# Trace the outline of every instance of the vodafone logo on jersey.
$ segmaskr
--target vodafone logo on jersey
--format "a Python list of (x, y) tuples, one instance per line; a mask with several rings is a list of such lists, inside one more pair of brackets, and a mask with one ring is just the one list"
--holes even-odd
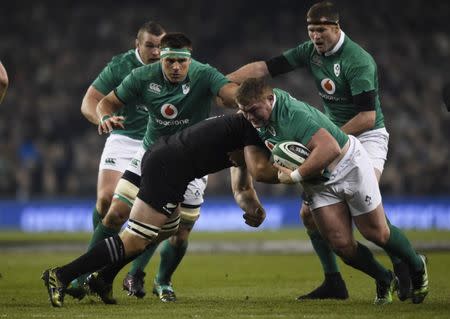
[(324, 91), (329, 94), (334, 94), (336, 90), (336, 86), (334, 82), (330, 79), (328, 78), (326, 78), (321, 81), (321, 86)]
[(170, 104), (164, 104), (161, 108), (161, 113), (164, 118), (168, 119), (172, 119), (176, 118), (178, 114), (178, 110), (177, 109), (174, 105)]

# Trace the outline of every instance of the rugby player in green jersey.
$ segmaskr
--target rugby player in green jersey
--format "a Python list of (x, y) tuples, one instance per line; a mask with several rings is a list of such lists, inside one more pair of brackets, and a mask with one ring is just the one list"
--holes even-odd
[(1, 104), (3, 100), (7, 90), (9, 82), (7, 72), (0, 60), (0, 104)]
[[(143, 140), (143, 146), (137, 153), (120, 180), (116, 188), (113, 202), (107, 214), (95, 231), (92, 242), (96, 242), (117, 233), (128, 218), (129, 214), (140, 184), (141, 166), (141, 159), (145, 151), (150, 148), (157, 138), (163, 135), (170, 135), (203, 120), (209, 116), (212, 100), (216, 97), (220, 98), (225, 106), (236, 107), (234, 99), (237, 86), (214, 68), (206, 64), (199, 63), (191, 57), (192, 47), (191, 41), (184, 35), (179, 33), (169, 33), (161, 41), (161, 62), (135, 69), (116, 89), (105, 97), (97, 106), (98, 118), (102, 120), (98, 131), (105, 134), (121, 123), (121, 119), (111, 116), (124, 105), (133, 101), (146, 107), (150, 115), (146, 133)], [(207, 176), (193, 180), (187, 188), (184, 199), (180, 206), (181, 212), (180, 228), (176, 234), (162, 244), (160, 268), (154, 281), (153, 292), (164, 302), (175, 301), (176, 297), (171, 281), (172, 275), (186, 253), (189, 235), (200, 214), (200, 207), (203, 202), (203, 194), (206, 186)], [(131, 294), (141, 298), (146, 294), (143, 284), (143, 271), (157, 246), (153, 244), (138, 258), (134, 261), (130, 272), (124, 281), (124, 288)], [(163, 228), (162, 232), (172, 230)]]
[[(233, 81), (239, 83), (249, 77), (277, 76), (298, 68), (307, 68), (313, 76), (327, 116), (346, 133), (356, 136), (360, 141), (368, 153), (375, 170), (378, 181), (382, 173), (387, 156), (389, 135), (385, 128), (378, 90), (377, 66), (371, 55), (353, 41), (339, 28), (339, 13), (331, 2), (321, 2), (312, 6), (307, 13), (308, 34), (311, 39), (287, 51), (281, 55), (265, 61), (252, 62), (227, 76)], [(309, 207), (305, 203), (301, 210), (301, 217), (314, 248), (319, 257), (325, 276), (324, 282), (317, 288), (308, 294), (298, 297), (298, 299), (348, 299), (347, 289), (338, 267), (335, 256), (318, 231), (312, 219)], [(398, 296), (402, 300), (408, 299), (411, 289), (409, 269), (399, 258), (389, 254), (394, 267), (394, 271), (399, 280)]]
[[(97, 198), (92, 217), (94, 231), (99, 222), (106, 214), (111, 203), (115, 188), (132, 157), (139, 149), (146, 129), (148, 118), (148, 112), (143, 106), (131, 101), (113, 116), (124, 121), (112, 130), (106, 141), (101, 157), (99, 168), (97, 187)], [(135, 48), (114, 57), (101, 72), (89, 87), (82, 101), (81, 112), (91, 123), (98, 125), (99, 121), (96, 112), (96, 106), (101, 99), (116, 88), (129, 73), (135, 68), (158, 61), (160, 52), (159, 46), (161, 39), (165, 34), (163, 27), (157, 23), (150, 21), (145, 23), (139, 28), (135, 42)], [(81, 278), (72, 283), (67, 290), (68, 294), (78, 299), (84, 298), (85, 290), (82, 285), (85, 278)]]
[[(279, 179), (283, 184), (298, 183), (303, 186), (315, 224), (323, 237), (333, 250), (347, 264), (367, 274), (376, 280), (376, 293), (375, 304), (392, 303), (392, 293), (396, 289), (397, 281), (393, 273), (377, 262), (368, 248), (355, 240), (352, 229), (352, 221), (364, 237), (382, 248), (391, 255), (398, 256), (410, 269), (412, 285), (412, 302), (421, 304), (428, 292), (428, 278), (425, 257), (417, 254), (406, 237), (394, 226), (386, 220), (377, 179), (369, 156), (359, 140), (353, 136), (345, 133), (325, 115), (315, 108), (294, 98), (284, 91), (273, 89), (265, 83), (263, 78), (249, 78), (242, 83), (237, 93), (237, 102), (244, 115), (258, 131), (260, 136), (268, 146), (284, 141), (297, 141), (306, 146), (311, 152), (302, 165), (293, 171), (280, 167)], [(317, 183), (308, 183), (308, 179), (318, 175), (325, 169), (330, 173), (329, 181)]]

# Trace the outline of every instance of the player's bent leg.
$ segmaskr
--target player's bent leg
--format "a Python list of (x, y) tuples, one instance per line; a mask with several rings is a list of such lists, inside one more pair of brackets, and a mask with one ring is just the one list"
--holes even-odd
[(352, 222), (348, 208), (346, 203), (342, 202), (318, 208), (313, 213), (314, 220), (320, 231), (330, 244), (335, 253), (339, 255), (345, 263), (365, 273), (375, 279), (377, 284), (377, 296), (375, 302), (377, 304), (384, 304), (392, 302), (392, 294), (396, 286), (395, 278), (392, 273), (379, 263), (368, 248), (360, 243), (356, 242), (352, 234)]
[(106, 215), (111, 204), (112, 199), (117, 185), (122, 175), (122, 172), (114, 170), (109, 170), (105, 169), (99, 171), (97, 186), (97, 194), (96, 209), (98, 213), (102, 218)]
[[(400, 301), (404, 301), (411, 297), (411, 283), (409, 267), (407, 264), (398, 257), (389, 253), (387, 253), (392, 263), (393, 267), (394, 273), (398, 281), (398, 286), (397, 295)], [(372, 140), (368, 143), (371, 143), (369, 147), (372, 146), (371, 150), (367, 149), (365, 142), (363, 145), (368, 152), (374, 166), (375, 175), (378, 182), (379, 182), (382, 174), (386, 157), (387, 151), (387, 145), (376, 143), (374, 145)], [(390, 222), (386, 215), (387, 224), (390, 225)]]
[(183, 202), (180, 206), (180, 215), (181, 219), (179, 228), (177, 232), (167, 240), (162, 243), (160, 254), (161, 258), (159, 270), (154, 280), (153, 293), (163, 302), (171, 302), (176, 301), (176, 295), (172, 283), (172, 276), (181, 262), (186, 253), (188, 245), (188, 239), (195, 223), (198, 219), (200, 215), (200, 207), (197, 205), (190, 205)]
[(314, 222), (314, 220), (308, 205), (303, 203), (300, 214), (302, 220), (313, 247), (321, 263), (325, 278), (321, 285), (309, 293), (297, 297), (297, 300), (314, 299), (348, 299), (348, 292), (344, 281), (339, 270), (338, 265), (336, 260), (336, 256), (327, 242), (321, 235)]
[[(399, 229), (386, 221), (386, 226), (389, 230), (389, 236), (384, 242), (378, 243), (388, 254), (398, 257), (409, 266), (412, 289), (412, 298), (414, 303), (422, 303), (428, 292), (428, 279), (426, 267), (423, 257), (416, 252), (407, 238)], [(358, 224), (366, 225), (367, 223), (366, 218), (363, 217), (358, 220)], [(379, 215), (384, 213), (382, 205), (377, 208)], [(420, 297), (414, 299), (414, 291), (417, 291), (417, 293)], [(402, 294), (399, 294), (399, 298), (402, 298)]]
[(115, 304), (115, 300), (112, 296), (112, 287), (113, 281), (118, 272), (129, 262), (135, 258), (144, 251), (147, 246), (158, 239), (159, 232), (170, 217), (161, 213), (148, 204), (137, 198), (130, 214), (130, 218), (124, 232), (120, 236), (125, 254), (125, 258), (114, 265), (107, 267), (97, 274), (91, 275), (87, 281), (91, 292), (96, 293), (105, 304)]
[[(99, 189), (99, 197), (97, 204), (100, 202), (104, 205), (109, 207), (105, 217), (97, 224), (88, 246), (88, 251), (98, 242), (119, 232), (122, 226), (128, 218), (132, 203), (129, 199), (130, 198), (137, 193), (137, 187), (125, 180), (119, 179), (118, 183), (116, 182), (116, 178), (121, 176), (120, 172), (111, 170), (101, 170), (99, 176), (99, 184), (109, 182), (118, 184), (116, 190), (119, 194), (123, 193), (124, 195), (113, 199), (111, 204), (112, 195), (114, 190), (111, 185)], [(88, 275), (84, 275), (70, 283), (66, 290), (66, 293), (74, 298), (81, 300), (86, 294), (85, 280)]]
[(133, 261), (131, 268), (124, 279), (122, 284), (123, 290), (127, 291), (128, 296), (134, 296), (138, 298), (143, 298), (146, 294), (145, 287), (144, 289), (145, 282), (144, 278), (146, 274), (143, 270), (148, 263), (159, 243), (173, 235), (177, 232), (180, 220), (179, 212), (177, 211), (161, 228), (158, 236), (155, 241), (148, 245), (144, 251)]

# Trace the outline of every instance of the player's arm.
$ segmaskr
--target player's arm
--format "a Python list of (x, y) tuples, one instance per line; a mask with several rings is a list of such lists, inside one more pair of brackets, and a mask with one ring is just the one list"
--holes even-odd
[(279, 182), (277, 175), (278, 171), (272, 164), (270, 161), (270, 155), (267, 150), (263, 149), (260, 147), (253, 145), (249, 145), (244, 147), (244, 153), (246, 165), (249, 172), (254, 179), (259, 182), (269, 183), (274, 184)]
[(2, 63), (0, 61), (0, 104), (1, 104), (6, 93), (9, 83), (8, 75), (6, 70)]
[(324, 128), (320, 128), (311, 138), (306, 146), (311, 152), (307, 158), (303, 163), (296, 171), (296, 177), (293, 176), (293, 171), (283, 167), (276, 165), (282, 174), (279, 174), (278, 177), (281, 183), (290, 184), (296, 182), (319, 176), (323, 170), (329, 166), (341, 153), (341, 149), (335, 138)]
[(124, 119), (122, 116), (114, 116), (114, 113), (124, 106), (124, 104), (116, 95), (115, 91), (112, 91), (102, 99), (98, 104), (96, 108), (97, 118), (98, 124), (98, 130), (99, 134), (108, 133), (112, 131), (114, 127), (119, 127), (124, 128), (122, 123)]
[(231, 181), (231, 185), (234, 198), (236, 202), (244, 212), (243, 217), (247, 225), (254, 227), (259, 227), (264, 220), (266, 215), (265, 211), (260, 202), (253, 185), (252, 179), (245, 166), (230, 167)]
[(357, 95), (353, 96), (353, 102), (354, 106), (359, 113), (342, 126), (341, 128), (346, 134), (350, 134), (356, 136), (364, 132), (372, 129), (375, 125), (376, 116), (375, 105), (375, 98), (376, 96), (375, 91), (370, 91), (366, 92), (363, 92)]
[(243, 66), (237, 70), (227, 75), (227, 78), (231, 81), (239, 84), (249, 78), (257, 78), (266, 77), (270, 75), (272, 77), (292, 71), (294, 68), (287, 59), (284, 55), (281, 55), (270, 59), (266, 61), (257, 61)]
[(96, 125), (98, 125), (99, 121), (98, 116), (96, 111), (97, 105), (105, 96), (93, 86), (91, 85), (86, 92), (83, 98), (81, 108), (81, 112), (86, 119), (90, 122)]
[(221, 89), (220, 89), (216, 98), (216, 101), (217, 105), (226, 107), (231, 108), (237, 108), (237, 105), (235, 100), (236, 96), (236, 93), (239, 86), (237, 84), (233, 83), (228, 83), (224, 85), (223, 85)]
[(245, 65), (241, 67), (235, 71), (227, 75), (227, 78), (231, 81), (240, 84), (244, 81), (249, 78), (256, 78), (265, 77), (269, 75), (269, 71), (267, 65), (265, 61), (257, 61)]

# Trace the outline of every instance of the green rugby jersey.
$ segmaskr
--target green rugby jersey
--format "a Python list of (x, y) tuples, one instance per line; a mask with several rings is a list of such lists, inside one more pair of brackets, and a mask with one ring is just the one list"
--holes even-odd
[(376, 117), (374, 129), (376, 129), (384, 127), (384, 117), (381, 108), (378, 90), (378, 85), (377, 66), (371, 55), (362, 48), (343, 33), (344, 40), (340, 48), (334, 53), (329, 55), (325, 54), (321, 54), (317, 52), (312, 41), (307, 41), (292, 49), (285, 51), (283, 54), (293, 68), (308, 67), (313, 76), (321, 98), (322, 98), (325, 112), (335, 124), (341, 127), (359, 112), (354, 106), (352, 97), (366, 91), (375, 91), (375, 105)]
[[(144, 65), (138, 57), (135, 48), (122, 54), (115, 56), (101, 72), (91, 85), (104, 95), (106, 95), (114, 90), (133, 69)], [(144, 105), (139, 104), (137, 100), (131, 100), (114, 115), (122, 116), (125, 118), (124, 125), (124, 129), (116, 128), (111, 133), (125, 135), (134, 139), (142, 140), (144, 136), (148, 119), (148, 113)]]
[(304, 102), (297, 100), (286, 92), (279, 89), (273, 89), (276, 100), (267, 126), (257, 129), (259, 135), (264, 141), (266, 145), (270, 148), (280, 142), (287, 141), (296, 141), (301, 143), (306, 146), (309, 142), (314, 134), (321, 128), (326, 129), (336, 140), (341, 148), (343, 147), (348, 140), (348, 136), (338, 127), (324, 114), (316, 108)]
[(132, 71), (115, 90), (117, 97), (126, 104), (130, 101), (136, 101), (147, 108), (149, 118), (144, 139), (144, 148), (148, 149), (160, 136), (170, 135), (209, 117), (212, 101), (222, 87), (229, 82), (226, 77), (214, 68), (207, 64), (203, 64), (192, 59), (186, 79), (182, 83), (172, 84), (164, 76), (160, 62), (138, 68)]

